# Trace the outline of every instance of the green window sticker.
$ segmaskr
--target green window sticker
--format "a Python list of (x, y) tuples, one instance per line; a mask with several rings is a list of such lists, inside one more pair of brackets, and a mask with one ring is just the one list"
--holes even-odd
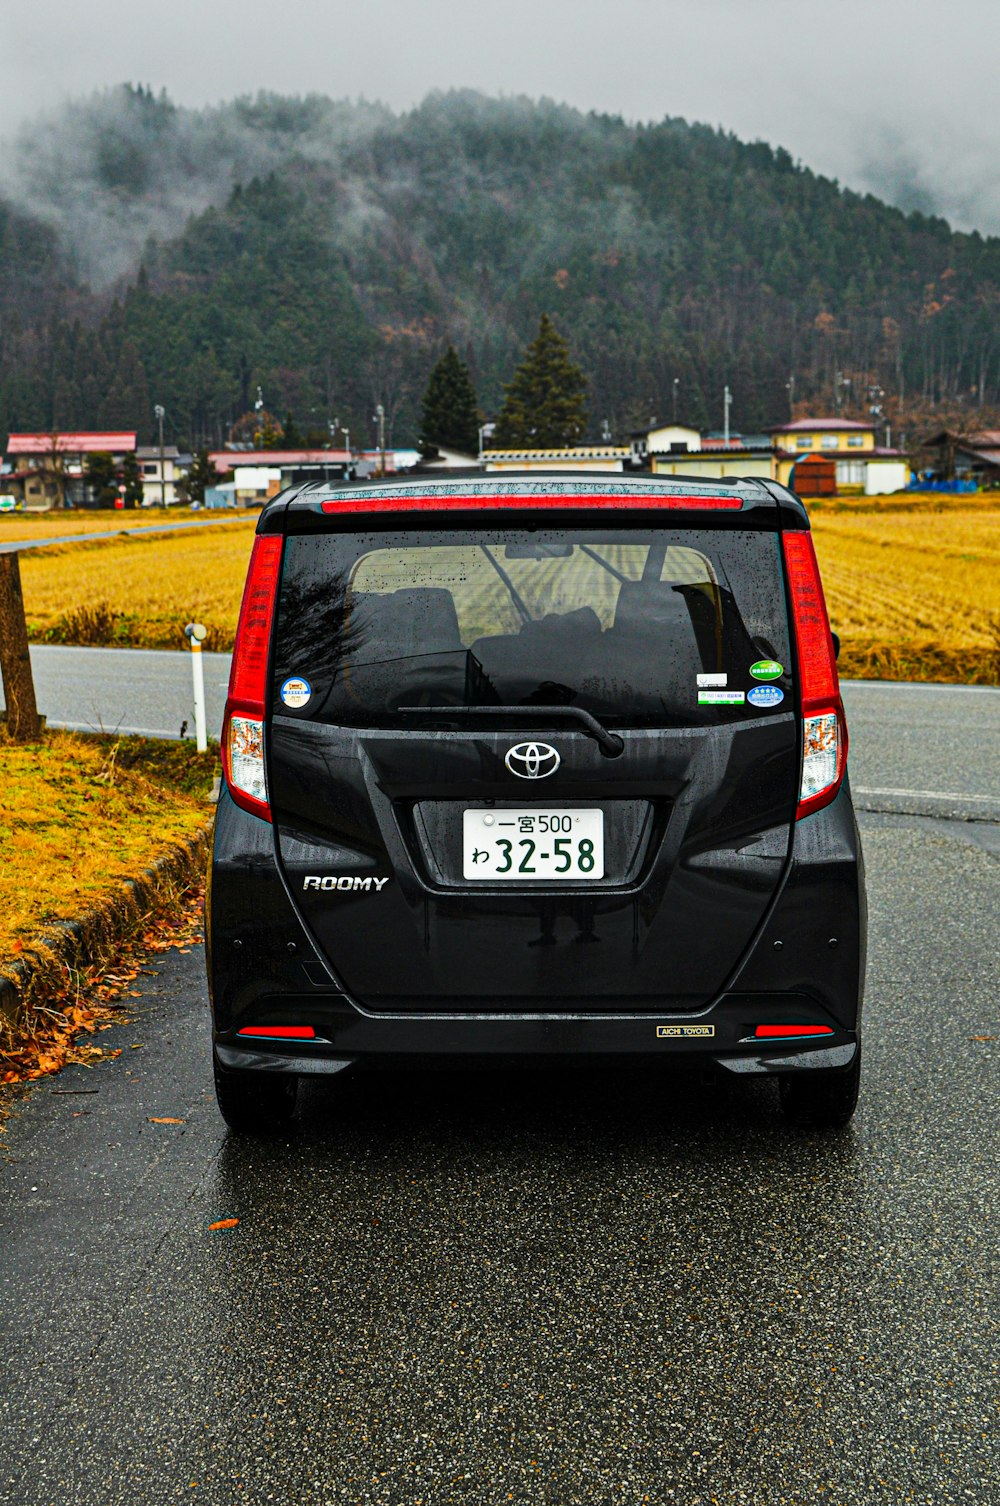
[(766, 659), (757, 662), (750, 667), (749, 675), (759, 680), (773, 680), (782, 676), (784, 672), (783, 666), (775, 660)]

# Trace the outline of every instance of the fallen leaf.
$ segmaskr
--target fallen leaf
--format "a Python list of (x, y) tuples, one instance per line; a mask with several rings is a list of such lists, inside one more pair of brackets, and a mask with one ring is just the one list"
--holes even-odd
[(236, 1227), (240, 1221), (238, 1218), (229, 1218), (215, 1221), (208, 1225), (209, 1231), (227, 1230)]
[(147, 1118), (147, 1122), (159, 1124), (182, 1124), (186, 1121), (182, 1118), (167, 1116), (152, 1116)]
[(977, 1035), (970, 1038), (972, 1041), (979, 1042), (992, 1042), (996, 1040), (996, 1036), (986, 1035)]

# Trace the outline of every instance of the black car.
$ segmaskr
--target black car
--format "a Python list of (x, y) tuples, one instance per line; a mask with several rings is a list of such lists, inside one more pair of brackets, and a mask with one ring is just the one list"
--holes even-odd
[(847, 737), (831, 635), (806, 512), (790, 491), (766, 481), (709, 482), (544, 475), (335, 487), (320, 481), (285, 491), (261, 513), (238, 626), (223, 734), (225, 781), (217, 811), (208, 910), (208, 960), (218, 1104), (233, 1129), (272, 1129), (292, 1116), (300, 1076), (405, 1062), (565, 1060), (682, 1065), (776, 1076), (787, 1116), (815, 1127), (845, 1124), (857, 1103), (866, 928), (862, 858), (846, 775)]

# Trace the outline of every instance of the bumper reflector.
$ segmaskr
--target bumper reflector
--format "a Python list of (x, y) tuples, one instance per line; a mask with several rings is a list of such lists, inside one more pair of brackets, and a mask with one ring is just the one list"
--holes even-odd
[(241, 1036), (246, 1036), (266, 1038), (312, 1040), (316, 1038), (313, 1027), (305, 1026), (263, 1025), (242, 1027), (237, 1033)]
[(758, 1025), (755, 1029), (754, 1034), (757, 1039), (813, 1036), (826, 1035), (834, 1033), (831, 1026), (812, 1024), (794, 1024), (792, 1025)]

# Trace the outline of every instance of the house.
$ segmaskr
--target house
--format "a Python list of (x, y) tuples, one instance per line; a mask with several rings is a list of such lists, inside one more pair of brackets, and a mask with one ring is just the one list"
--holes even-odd
[(774, 453), (768, 435), (750, 435), (709, 433), (703, 436), (697, 430), (685, 430), (686, 435), (694, 436), (694, 442), (672, 440), (670, 450), (650, 450), (650, 461), (653, 474), (722, 479), (757, 476), (766, 479), (774, 479)]
[(135, 453), (140, 468), (143, 490), (142, 506), (175, 505), (180, 499), (177, 492), (177, 483), (180, 475), (179, 452), (176, 446), (164, 446), (161, 473), (161, 454), (158, 446), (137, 446)]
[(775, 459), (774, 479), (796, 490), (796, 469), (800, 461), (812, 455), (834, 462), (837, 493), (875, 495), (904, 490), (909, 484), (910, 470), (907, 458), (900, 450), (876, 446), (874, 429), (871, 425), (835, 417), (819, 417), (798, 420), (769, 430), (774, 445)]
[(489, 473), (507, 471), (574, 472), (622, 472), (631, 454), (628, 446), (600, 445), (568, 447), (564, 449), (529, 449), (519, 450), (487, 449), (483, 451), (484, 469)]
[(84, 505), (91, 501), (90, 490), (84, 477), (88, 457), (98, 454), (110, 454), (116, 467), (120, 467), (126, 454), (136, 452), (136, 433), (119, 431), (107, 432), (56, 432), (46, 433), (19, 433), (10, 435), (6, 451), (9, 470), (4, 483), (6, 491), (10, 484), (19, 489), (28, 510), (46, 510), (65, 501), (68, 506)]
[(261, 505), (270, 497), (292, 484), (314, 480), (329, 480), (338, 481), (352, 477), (356, 472), (357, 459), (354, 453), (345, 449), (287, 451), (227, 450), (212, 452), (208, 458), (220, 477), (232, 472), (235, 485), (233, 496), (238, 505)]
[(934, 475), (944, 481), (966, 481), (995, 486), (1000, 480), (1000, 431), (982, 431), (966, 434), (944, 430), (928, 438), (921, 447), (930, 460)]

